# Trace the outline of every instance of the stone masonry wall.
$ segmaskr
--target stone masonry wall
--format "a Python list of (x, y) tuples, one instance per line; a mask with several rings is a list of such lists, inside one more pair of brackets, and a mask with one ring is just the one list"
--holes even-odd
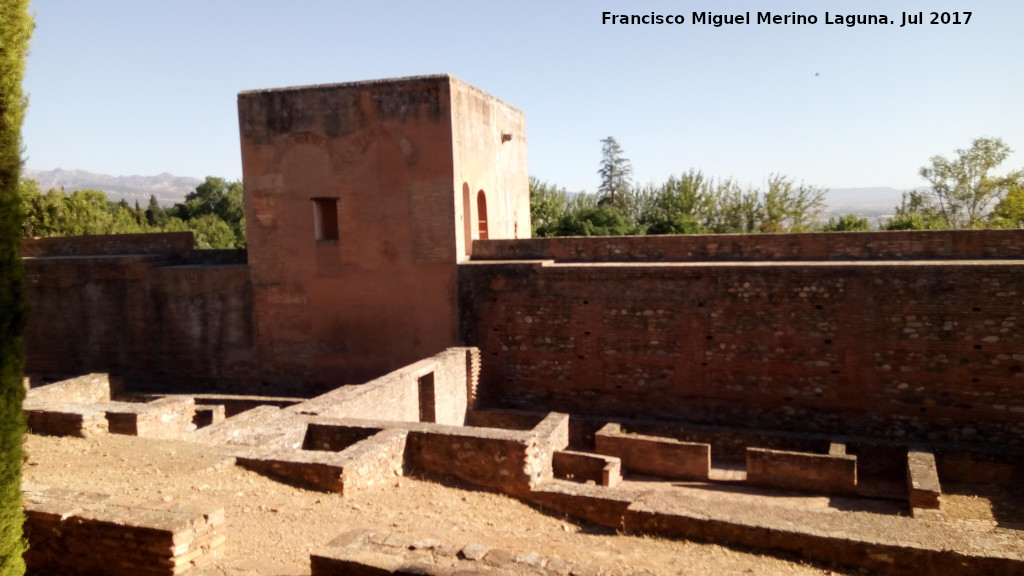
[(184, 574), (207, 567), (223, 552), (226, 536), (224, 511), (186, 503), (168, 505), (140, 502), (126, 502), (126, 498), (115, 499), (111, 495), (82, 493), (55, 489), (30, 489), (25, 492), (25, 533), (30, 545), (25, 558), (30, 574), (43, 574), (133, 576), (170, 576)]
[(504, 240), (477, 241), (473, 247), (473, 260), (554, 260), (562, 262), (799, 261), (962, 259), (977, 259), (1024, 258), (1024, 232), (1013, 230), (978, 230), (974, 231), (907, 231), (893, 232), (772, 234), (756, 235), (733, 234), (715, 235), (678, 235), (595, 238), (591, 237), (542, 238), (516, 241)]
[(290, 408), (291, 412), (337, 418), (354, 418), (390, 421), (415, 422), (420, 421), (423, 415), (421, 404), (425, 399), (421, 391), (424, 382), (429, 380), (431, 393), (429, 402), (433, 409), (433, 422), (452, 425), (464, 425), (466, 417), (469, 382), (467, 355), (477, 355), (477, 351), (466, 348), (450, 348), (439, 354), (401, 368), (364, 384), (341, 387)]
[(173, 232), (175, 233), (99, 235), (68, 237), (26, 238), (21, 241), (22, 256), (26, 258), (53, 257), (141, 254), (156, 254), (179, 258), (188, 257), (193, 251), (193, 236), (191, 232)]
[[(917, 440), (1015, 446), (1024, 444), (1024, 354), (1024, 331), (1019, 327), (1024, 301), (1024, 260), (965, 260), (924, 262), (605, 263), (475, 262), (460, 266), (460, 299), (464, 342), (482, 348), (482, 379), (479, 393), (485, 403), (510, 408), (673, 420)], [(746, 237), (747, 253), (766, 245), (806, 244), (794, 235)], [(593, 254), (608, 253), (621, 239), (569, 239)], [(999, 238), (988, 246), (1024, 244), (1024, 233), (966, 235), (970, 238)], [(875, 243), (891, 238), (895, 245), (924, 252), (905, 235), (877, 234)], [(935, 245), (957, 246), (959, 235), (923, 236)], [(696, 242), (689, 237), (673, 238), (681, 244)], [(896, 246), (881, 247), (879, 253), (892, 253)]]
[(26, 294), (31, 311), (25, 336), (26, 372), (56, 375), (76, 375), (88, 372), (108, 372), (131, 390), (166, 389), (171, 386), (182, 392), (243, 391), (264, 392), (255, 380), (255, 352), (252, 303), (247, 267), (243, 265), (209, 266), (181, 265), (191, 249), (191, 234), (155, 234), (121, 237), (94, 237), (26, 240), (27, 252), (37, 256), (26, 258)]

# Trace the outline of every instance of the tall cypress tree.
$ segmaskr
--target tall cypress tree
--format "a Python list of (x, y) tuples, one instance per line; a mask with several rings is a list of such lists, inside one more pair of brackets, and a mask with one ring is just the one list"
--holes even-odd
[(28, 12), (29, 0), (3, 0), (0, 4), (0, 576), (22, 575), (25, 571), (23, 553), (27, 545), (23, 537), (23, 516), (21, 490), (21, 471), (25, 425), (22, 403), (24, 398), (22, 334), (26, 318), (26, 308), (24, 300), (24, 273), (21, 260), (20, 242), (22, 218), (19, 197), (19, 182), (21, 170), (21, 128), (27, 103), (21, 88), (29, 39), (33, 30), (33, 21)]

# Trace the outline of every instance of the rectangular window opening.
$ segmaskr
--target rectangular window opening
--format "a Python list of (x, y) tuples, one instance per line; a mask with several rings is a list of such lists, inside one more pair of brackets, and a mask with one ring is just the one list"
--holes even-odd
[(432, 372), (418, 378), (419, 414), (419, 422), (436, 422), (435, 401), (434, 372)]
[(317, 241), (330, 242), (337, 242), (339, 238), (337, 203), (337, 198), (313, 198), (314, 212), (314, 219), (315, 237)]

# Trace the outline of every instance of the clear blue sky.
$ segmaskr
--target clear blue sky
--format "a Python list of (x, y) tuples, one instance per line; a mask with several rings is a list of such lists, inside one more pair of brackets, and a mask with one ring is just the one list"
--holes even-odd
[[(916, 172), (934, 154), (950, 155), (980, 136), (1000, 137), (1016, 150), (1002, 170), (1024, 168), (1024, 0), (768, 1), (676, 0), (672, 1), (392, 0), (174, 0), (32, 0), (36, 24), (25, 82), (31, 101), (23, 133), (29, 169), (74, 168), (115, 175), (241, 176), (235, 94), (243, 90), (448, 72), (524, 110), (527, 120), (530, 173), (571, 190), (596, 190), (601, 138), (615, 136), (632, 162), (638, 182), (659, 181), (692, 168), (758, 186), (772, 173), (782, 173), (815, 185), (833, 188), (880, 186), (910, 188), (923, 184)], [(816, 25), (693, 25), (692, 12), (742, 13), (768, 9), (777, 14), (814, 14)], [(684, 14), (685, 25), (601, 25), (604, 10), (620, 13)], [(973, 11), (969, 24), (899, 26), (903, 13), (958, 11)], [(824, 24), (826, 10), (832, 14), (885, 14), (898, 23), (849, 27)]]

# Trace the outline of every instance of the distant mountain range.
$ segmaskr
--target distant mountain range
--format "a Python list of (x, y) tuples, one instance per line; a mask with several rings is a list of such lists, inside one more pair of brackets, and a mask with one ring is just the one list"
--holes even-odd
[(191, 193), (203, 180), (164, 173), (154, 176), (113, 176), (80, 170), (66, 170), (58, 168), (49, 171), (28, 169), (23, 170), (22, 177), (36, 180), (40, 189), (44, 192), (54, 188), (62, 188), (67, 193), (88, 189), (104, 191), (110, 200), (117, 201), (124, 199), (130, 203), (137, 201), (143, 206), (147, 204), (151, 195), (155, 195), (161, 205), (167, 206), (182, 202), (187, 194)]

